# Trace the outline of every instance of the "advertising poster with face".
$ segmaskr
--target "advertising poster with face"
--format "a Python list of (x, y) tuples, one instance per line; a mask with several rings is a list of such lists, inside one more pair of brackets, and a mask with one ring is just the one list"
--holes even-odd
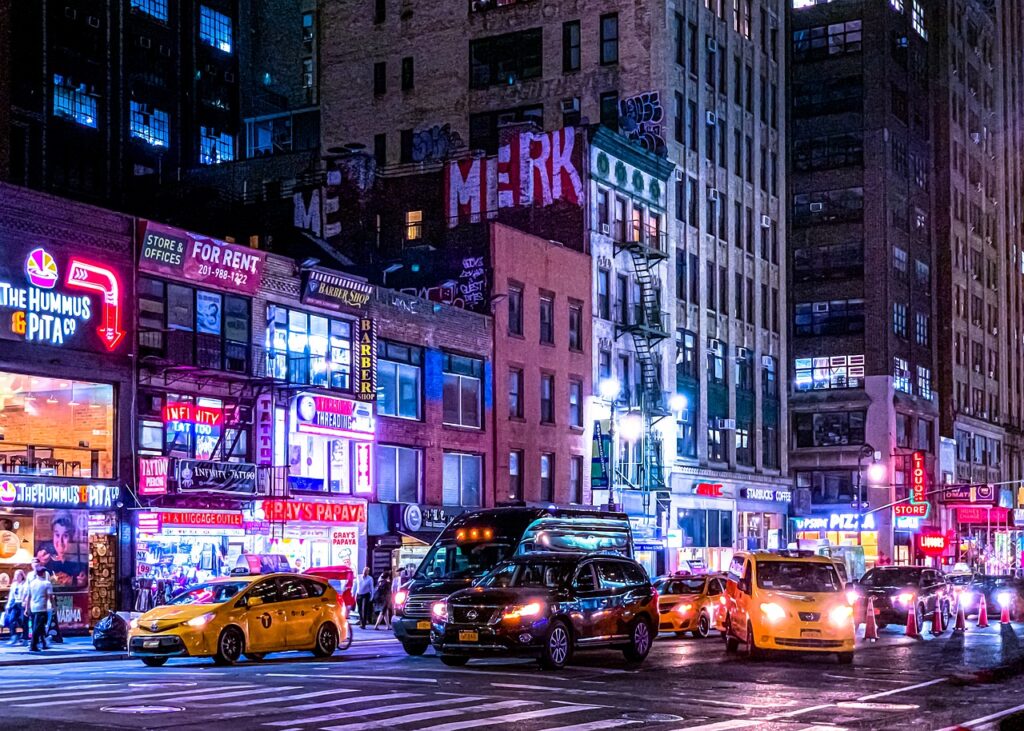
[(58, 510), (36, 509), (34, 518), (35, 556), (49, 572), (55, 593), (68, 593), (88, 590), (88, 512), (83, 510)]

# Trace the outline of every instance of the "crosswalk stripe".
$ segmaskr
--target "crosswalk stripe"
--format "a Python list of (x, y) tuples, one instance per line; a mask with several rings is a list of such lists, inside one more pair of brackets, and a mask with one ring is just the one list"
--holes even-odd
[(557, 727), (547, 731), (598, 731), (602, 729), (614, 728), (639, 723), (639, 721), (621, 718), (607, 719), (590, 722)]
[(431, 731), (459, 731), (463, 729), (480, 727), (504, 723), (513, 723), (569, 713), (578, 713), (599, 708), (599, 706), (573, 705), (556, 707), (503, 715), (490, 718), (455, 722), (445, 724), (422, 727)]
[[(280, 709), (289, 712), (321, 709), (328, 707), (351, 705), (362, 703), (367, 703), (379, 700), (386, 700), (418, 697), (418, 694), (406, 693), (392, 693), (372, 696), (363, 696), (332, 701), (325, 703), (315, 703), (289, 707)], [(325, 716), (301, 719), (293, 718), (287, 721), (269, 722), (263, 724), (264, 726), (283, 727), (289, 727), (299, 722), (304, 723), (315, 723), (322, 720), (334, 720), (340, 716), (336, 714), (329, 714)], [(340, 717), (347, 716), (351, 712), (347, 712)]]
[[(293, 701), (317, 697), (332, 695), (337, 695), (357, 692), (357, 689), (352, 689), (342, 688), (340, 689), (326, 690), (288, 696), (287, 701)], [(216, 704), (217, 707), (227, 707), (240, 706), (259, 705), (280, 702), (281, 698), (270, 698), (266, 699), (237, 701), (221, 704)]]
[[(84, 699), (77, 699), (39, 702), (33, 703), (17, 703), (11, 704), (17, 707), (23, 707), (58, 706), (80, 704), (84, 701), (105, 701), (110, 699), (101, 696), (112, 696), (116, 698), (127, 698), (134, 700), (181, 697), (183, 694), (181, 689), (156, 693), (146, 693), (126, 696), (125, 689), (121, 688), (102, 692), (99, 697)], [(255, 686), (246, 684), (219, 688), (215, 690), (235, 690), (236, 694), (255, 693), (265, 693)], [(186, 695), (190, 700), (196, 698), (195, 694)]]
[(40, 693), (46, 693), (53, 692), (65, 696), (89, 693), (88, 689), (102, 688), (109, 689), (110, 683), (93, 683), (70, 685), (46, 687), (37, 683), (21, 689), (13, 689), (6, 692), (0, 690), (0, 702), (9, 701), (15, 701), (25, 698), (26, 695), (34, 695)]
[(678, 729), (675, 731), (727, 731), (731, 729), (744, 728), (748, 728), (757, 723), (752, 719), (734, 719), (725, 721), (717, 722)]
[[(323, 727), (321, 731), (368, 731), (372, 729), (387, 728), (399, 723), (404, 724), (468, 714), (468, 713), (485, 712), (520, 707), (528, 705), (537, 705), (536, 701), (511, 700), (452, 709), (443, 709), (413, 714), (406, 714), (396, 719), (388, 719)], [(438, 706), (440, 702), (436, 700), (428, 703), (412, 704), (405, 704), (410, 707)], [(462, 698), (449, 701), (456, 702), (479, 700), (481, 698)], [(398, 707), (384, 708), (381, 713), (398, 710), (402, 710)], [(360, 716), (372, 715), (361, 710)]]

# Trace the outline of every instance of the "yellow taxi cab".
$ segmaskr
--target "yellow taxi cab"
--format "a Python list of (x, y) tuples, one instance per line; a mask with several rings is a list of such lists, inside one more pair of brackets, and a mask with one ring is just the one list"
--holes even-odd
[(166, 605), (154, 608), (131, 622), (128, 647), (130, 656), (140, 658), (147, 666), (160, 667), (171, 657), (213, 657), (217, 664), (233, 665), (244, 654), (247, 659), (260, 660), (269, 652), (308, 650), (318, 657), (329, 657), (348, 637), (347, 611), (336, 591), (324, 580), (316, 577), (285, 573), (265, 575), (241, 575), (215, 579), (189, 588)]
[(729, 568), (726, 592), (725, 638), (727, 651), (736, 652), (742, 642), (751, 657), (759, 656), (766, 650), (837, 653), (840, 664), (852, 663), (855, 641), (853, 609), (848, 600), (842, 580), (832, 560), (808, 551), (754, 551), (735, 554)]
[(694, 637), (707, 638), (712, 629), (723, 631), (725, 599), (725, 576), (721, 574), (696, 575), (687, 573), (679, 573), (660, 578), (653, 584), (659, 595), (660, 632), (674, 632), (680, 637), (691, 631)]

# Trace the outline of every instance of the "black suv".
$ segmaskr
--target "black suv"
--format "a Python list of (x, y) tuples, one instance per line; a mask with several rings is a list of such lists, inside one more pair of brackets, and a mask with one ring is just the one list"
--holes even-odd
[(917, 566), (886, 566), (870, 569), (858, 582), (852, 582), (846, 587), (857, 592), (856, 615), (859, 621), (863, 621), (867, 598), (872, 596), (878, 629), (882, 628), (891, 623), (905, 623), (910, 609), (917, 612), (917, 623), (919, 631), (925, 618), (931, 619), (937, 604), (940, 609), (945, 627), (949, 622), (953, 598), (952, 591), (941, 573), (934, 569)]
[(433, 605), (432, 643), (445, 665), (462, 666), (473, 656), (514, 655), (536, 655), (542, 667), (555, 670), (568, 663), (576, 649), (611, 646), (621, 648), (628, 661), (639, 662), (646, 658), (658, 628), (658, 598), (644, 569), (637, 562), (616, 554), (573, 554), (540, 552), (516, 557), (499, 564), (470, 588), (461, 590)]

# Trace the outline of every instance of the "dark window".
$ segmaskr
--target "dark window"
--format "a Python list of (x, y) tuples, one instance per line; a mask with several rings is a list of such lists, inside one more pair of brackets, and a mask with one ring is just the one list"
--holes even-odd
[(403, 57), (401, 64), (401, 87), (403, 91), (414, 89), (414, 61), (413, 57)]
[(375, 62), (373, 69), (373, 91), (375, 95), (381, 95), (386, 93), (387, 87), (387, 67), (386, 62)]
[(762, 463), (764, 467), (777, 469), (780, 465), (779, 456), (779, 431), (777, 426), (773, 426), (765, 425), (762, 430)]
[(607, 92), (600, 95), (600, 124), (616, 131), (618, 130), (618, 92)]
[(580, 21), (576, 20), (563, 23), (562, 30), (562, 48), (563, 72), (571, 72), (579, 70), (581, 66), (581, 46)]
[[(685, 142), (685, 116), (684, 107), (685, 109), (684, 99), (681, 93), (675, 91), (674, 96), (674, 135), (677, 143), (682, 144)], [(680, 205), (680, 201), (677, 200), (677, 209)]]
[(379, 133), (374, 136), (374, 157), (378, 166), (384, 166), (387, 162), (387, 156), (386, 133)]
[[(697, 152), (698, 146), (698, 134), (697, 127), (698, 123), (697, 119), (698, 115), (696, 102), (692, 100), (688, 100), (686, 110), (686, 137), (687, 145), (691, 151)], [(691, 225), (697, 225), (692, 220)]]
[(619, 37), (618, 14), (609, 14), (601, 16), (600, 23), (600, 61), (601, 65), (610, 64), (618, 63), (618, 47)]
[(413, 129), (404, 129), (400, 131), (400, 162), (404, 164), (413, 162), (412, 156), (413, 152)]
[(485, 88), (496, 84), (511, 85), (523, 80), (541, 77), (542, 71), (542, 32), (539, 28), (470, 41), (470, 88)]
[(554, 302), (553, 297), (542, 295), (539, 299), (539, 320), (540, 342), (543, 344), (554, 344), (554, 326), (553, 322), (554, 314)]
[(801, 118), (855, 111), (860, 112), (863, 106), (863, 81), (861, 75), (855, 75), (804, 83), (793, 84), (792, 108), (794, 117)]
[(802, 246), (793, 250), (793, 271), (794, 281), (802, 282), (818, 280), (860, 278), (864, 270), (864, 254), (862, 242), (849, 242), (844, 243)]
[(575, 504), (583, 504), (583, 486), (582, 482), (583, 468), (583, 456), (571, 456), (570, 461), (569, 490), (569, 502)]
[(684, 66), (686, 53), (685, 44), (685, 22), (683, 16), (675, 12), (674, 17), (675, 45), (675, 60), (677, 65)]
[(580, 352), (583, 348), (583, 312), (581, 304), (571, 304), (569, 306), (569, 349)]
[(856, 445), (864, 443), (864, 431), (865, 411), (853, 411), (806, 413), (794, 413), (794, 436), (796, 447), (818, 447)]
[(696, 24), (692, 23), (688, 23), (688, 69), (689, 73), (692, 77), (696, 78), (698, 74), (698, 28)]
[(778, 362), (776, 358), (772, 356), (762, 356), (762, 393), (765, 398), (774, 400), (778, 400)]
[(863, 141), (861, 133), (849, 133), (805, 139), (796, 139), (793, 144), (793, 165), (796, 170), (804, 172), (863, 165)]
[(583, 388), (582, 382), (575, 380), (570, 380), (569, 385), (569, 422), (571, 426), (581, 428), (583, 424), (583, 400), (582, 396)]
[(862, 333), (864, 329), (864, 299), (850, 299), (816, 302), (796, 303), (794, 309), (794, 335), (838, 335)]
[(386, 17), (386, 0), (375, 0), (374, 24), (379, 24), (384, 22)]
[[(697, 367), (697, 357), (696, 336), (692, 331), (680, 330), (677, 337), (678, 351), (676, 369), (677, 379), (696, 379), (698, 374)], [(689, 404), (689, 408), (694, 408), (696, 404)]]
[(550, 374), (542, 374), (540, 379), (541, 383), (541, 392), (540, 396), (541, 410), (540, 422), (549, 424), (554, 423), (554, 376)]
[(533, 105), (522, 107), (471, 114), (469, 118), (470, 141), (468, 146), (473, 149), (480, 149), (492, 154), (496, 154), (498, 145), (498, 131), (499, 125), (530, 121), (543, 129), (543, 105)]
[(609, 292), (610, 282), (610, 275), (608, 269), (599, 269), (597, 281), (598, 317), (606, 320), (610, 319), (610, 296)]
[(523, 333), (523, 288), (518, 285), (509, 285), (508, 312), (508, 330), (509, 334), (521, 336)]
[(508, 386), (509, 418), (523, 418), (523, 373), (522, 369), (516, 368), (510, 368), (508, 375)]

